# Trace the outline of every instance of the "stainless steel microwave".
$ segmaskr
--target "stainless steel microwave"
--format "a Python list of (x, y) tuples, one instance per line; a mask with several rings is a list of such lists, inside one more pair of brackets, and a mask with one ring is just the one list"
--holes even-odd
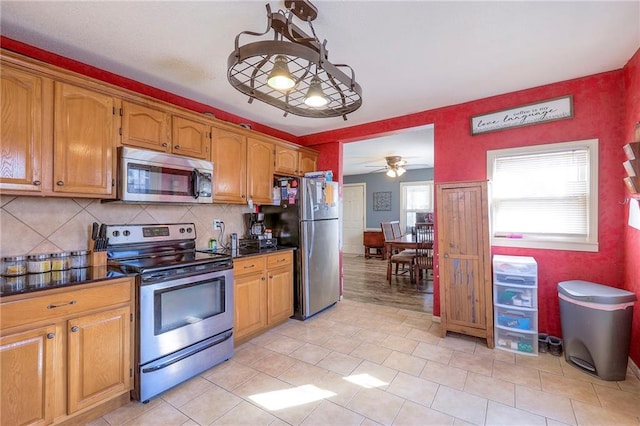
[(118, 175), (117, 200), (126, 202), (172, 203), (213, 203), (213, 163), (208, 161), (164, 153), (128, 147), (119, 147), (118, 152)]

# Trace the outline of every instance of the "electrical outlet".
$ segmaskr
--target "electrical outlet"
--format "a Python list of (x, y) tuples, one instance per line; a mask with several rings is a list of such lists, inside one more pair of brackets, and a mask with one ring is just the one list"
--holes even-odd
[(222, 228), (222, 221), (219, 219), (214, 219), (213, 222), (213, 226), (214, 230), (221, 230)]

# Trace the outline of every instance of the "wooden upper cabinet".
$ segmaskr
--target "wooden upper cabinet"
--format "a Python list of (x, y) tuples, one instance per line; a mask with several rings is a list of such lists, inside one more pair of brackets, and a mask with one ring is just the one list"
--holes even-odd
[(298, 159), (299, 165), (298, 167), (300, 176), (304, 176), (305, 173), (315, 171), (317, 170), (317, 164), (318, 154), (315, 152), (304, 150), (300, 150), (298, 154), (299, 154), (299, 161)]
[(214, 202), (218, 202), (222, 201), (236, 203), (246, 203), (246, 188), (247, 168), (246, 164), (247, 154), (247, 141), (246, 136), (238, 133), (226, 130), (214, 128), (212, 134), (212, 146), (211, 155), (214, 166)]
[(274, 153), (275, 149), (274, 144), (252, 137), (247, 137), (247, 195), (256, 204), (272, 204), (272, 191), (274, 168)]
[(127, 101), (122, 101), (122, 144), (125, 145), (165, 152), (171, 152), (171, 116), (169, 112), (162, 109)]
[(296, 175), (299, 173), (298, 166), (298, 151), (295, 149), (280, 145), (276, 145), (275, 152), (275, 173), (278, 173), (286, 175)]
[(173, 116), (172, 121), (172, 153), (207, 160), (211, 158), (210, 152), (211, 138), (211, 125), (177, 116)]
[(114, 193), (114, 151), (119, 141), (119, 115), (115, 114), (120, 108), (120, 101), (110, 95), (65, 83), (55, 82), (53, 186), (53, 191), (62, 194), (91, 196), (106, 198)]
[(1, 156), (0, 171), (0, 189), (7, 190), (29, 191), (37, 193), (42, 191), (42, 165), (43, 119), (44, 110), (43, 99), (43, 91), (46, 87), (51, 90), (50, 81), (23, 71), (2, 64), (2, 70), (0, 74), (1, 86), (0, 99), (2, 99), (0, 131)]

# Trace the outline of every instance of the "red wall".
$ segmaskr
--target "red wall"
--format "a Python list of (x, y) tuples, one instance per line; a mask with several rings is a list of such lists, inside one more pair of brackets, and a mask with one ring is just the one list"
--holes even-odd
[[(625, 101), (624, 130), (623, 134), (624, 142), (639, 141), (634, 138), (634, 131), (636, 123), (640, 123), (640, 48), (625, 67), (624, 72)], [(629, 210), (625, 208), (624, 227), (624, 240), (623, 245), (625, 254), (624, 283), (624, 288), (640, 295), (640, 230), (627, 226)], [(635, 304), (634, 311), (632, 335), (631, 357), (637, 365), (640, 365), (640, 301)]]

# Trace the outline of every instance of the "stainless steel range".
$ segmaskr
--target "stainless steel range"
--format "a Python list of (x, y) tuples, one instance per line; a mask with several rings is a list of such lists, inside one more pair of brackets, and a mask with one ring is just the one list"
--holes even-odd
[(164, 391), (230, 358), (233, 353), (233, 283), (232, 258), (228, 255), (212, 253), (200, 253), (195, 250), (196, 231), (193, 223), (156, 225), (107, 225), (109, 270), (112, 275), (137, 273), (137, 293), (136, 370), (134, 398), (144, 402)]

